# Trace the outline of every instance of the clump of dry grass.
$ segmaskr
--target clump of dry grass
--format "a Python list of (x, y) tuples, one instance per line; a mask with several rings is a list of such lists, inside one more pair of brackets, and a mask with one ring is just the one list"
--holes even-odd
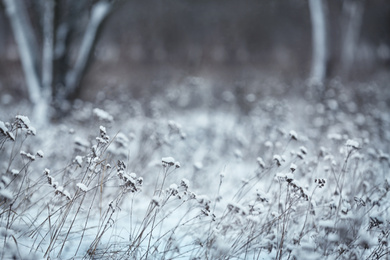
[[(328, 120), (337, 123), (345, 118), (341, 111), (337, 118), (333, 115), (336, 100), (318, 105), (313, 115), (320, 130), (303, 128), (296, 131), (285, 131), (287, 115), (281, 112), (285, 107), (269, 101), (258, 105), (259, 110), (248, 116), (246, 125), (242, 120), (231, 124), (232, 132), (217, 127), (220, 122), (212, 122), (205, 128), (192, 130), (173, 121), (155, 119), (141, 126), (131, 128), (131, 139), (121, 132), (110, 138), (111, 128), (100, 126), (97, 133), (87, 141), (77, 138), (74, 153), (72, 145), (66, 145), (66, 161), (59, 163), (52, 160), (65, 157), (63, 151), (55, 151), (58, 157), (48, 156), (28, 142), (36, 133), (27, 117), (17, 116), (12, 123), (0, 122), (1, 181), (0, 186), (0, 242), (3, 246), (2, 258), (26, 258), (25, 251), (38, 258), (50, 258), (177, 259), (258, 259), (266, 258), (283, 259), (379, 259), (388, 255), (389, 224), (388, 215), (388, 195), (390, 187), (387, 177), (389, 166), (389, 154), (371, 146), (364, 138), (354, 138), (354, 129), (337, 134), (320, 120)], [(218, 161), (224, 161), (223, 171), (216, 172)], [(246, 165), (240, 168), (229, 167), (234, 163)], [(178, 157), (182, 164), (166, 154)], [(100, 118), (105, 114), (98, 110)], [(259, 114), (264, 121), (259, 123)]]

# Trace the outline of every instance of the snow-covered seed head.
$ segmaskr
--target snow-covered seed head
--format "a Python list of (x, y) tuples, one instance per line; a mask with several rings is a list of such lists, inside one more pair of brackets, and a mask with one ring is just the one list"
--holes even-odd
[(171, 184), (169, 188), (169, 192), (172, 196), (176, 196), (178, 193), (178, 185), (176, 184)]
[(291, 163), (290, 168), (291, 172), (294, 172), (296, 169), (297, 167), (298, 166), (293, 163)]
[[(162, 163), (163, 167), (167, 167), (174, 166), (175, 164), (175, 159), (172, 157), (163, 157), (162, 159)], [(180, 168), (180, 163), (179, 166)]]
[(29, 118), (27, 116), (17, 115), (15, 118), (15, 124), (17, 128), (23, 129), (27, 130), (27, 134), (30, 135), (36, 135), (36, 130), (33, 126), (32, 128)]
[(156, 196), (152, 198), (151, 202), (154, 206), (159, 207), (160, 206), (160, 202), (158, 197)]
[(299, 148), (301, 153), (305, 155), (307, 154), (307, 148), (303, 146), (300, 146)]
[(280, 155), (275, 155), (274, 154), (273, 159), (276, 163), (279, 168), (282, 164), (283, 160), (283, 159)]
[(359, 143), (356, 141), (349, 139), (347, 140), (345, 145), (348, 147), (350, 147), (354, 149), (359, 149), (360, 147)]
[(256, 160), (260, 168), (264, 169), (265, 168), (265, 164), (262, 158), (261, 157), (257, 157), (257, 159)]
[(36, 154), (38, 157), (43, 158), (44, 156), (44, 154), (42, 150), (38, 150)]
[(293, 130), (292, 129), (289, 133), (290, 138), (293, 140), (297, 141), (298, 140), (298, 136), (296, 132)]
[(35, 156), (29, 153), (22, 151), (21, 150), (20, 155), (23, 156), (21, 157), (30, 161), (34, 161), (35, 160)]
[(45, 167), (44, 173), (47, 177), (50, 173), (50, 170), (46, 168)]
[(181, 180), (180, 187), (182, 187), (184, 191), (187, 191), (189, 187), (189, 180), (188, 180), (184, 178), (184, 179)]

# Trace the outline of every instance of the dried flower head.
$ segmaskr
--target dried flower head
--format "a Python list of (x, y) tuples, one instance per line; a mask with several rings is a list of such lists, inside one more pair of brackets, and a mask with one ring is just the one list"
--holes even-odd
[(109, 140), (109, 136), (107, 134), (106, 128), (102, 126), (100, 126), (100, 136), (95, 138), (97, 139), (95, 140), (97, 140), (99, 144), (108, 144)]
[(360, 147), (358, 142), (350, 139), (347, 140), (345, 145), (348, 147), (350, 147), (354, 149), (359, 149)]
[(326, 182), (326, 180), (324, 179), (315, 179), (315, 183), (317, 183), (319, 188), (325, 187), (324, 186)]
[(273, 159), (276, 163), (279, 168), (281, 166), (283, 161), (284, 161), (282, 157), (279, 155), (275, 155), (274, 154)]
[(176, 184), (171, 184), (169, 187), (169, 194), (173, 195), (171, 196), (175, 196), (177, 195), (179, 191), (178, 190), (178, 185)]
[(180, 187), (185, 191), (187, 191), (189, 188), (189, 180), (188, 180), (184, 178), (185, 179), (182, 179), (180, 183)]
[(15, 141), (15, 137), (13, 133), (9, 131), (7, 126), (4, 122), (0, 121), (0, 142), (4, 138), (5, 140), (9, 138), (10, 139), (13, 141)]
[(175, 159), (172, 157), (163, 157), (162, 159), (162, 163), (163, 167), (167, 167), (174, 166), (175, 164)]
[(17, 115), (15, 118), (15, 123), (16, 127), (20, 129), (24, 129), (26, 130), (28, 135), (36, 135), (36, 129), (30, 125), (32, 124), (27, 116)]
[(298, 166), (293, 163), (291, 163), (290, 168), (291, 172), (294, 172), (296, 169), (297, 167)]
[(44, 156), (44, 154), (42, 150), (38, 150), (36, 154), (38, 157), (43, 158)]
[(298, 140), (298, 136), (296, 132), (293, 130), (292, 129), (289, 133), (290, 138), (293, 140), (297, 141)]
[(257, 157), (257, 162), (260, 168), (264, 169), (265, 168), (265, 164), (262, 158), (261, 157)]
[(23, 156), (21, 157), (30, 161), (34, 161), (35, 160), (35, 156), (29, 153), (22, 151), (21, 150), (20, 155)]
[(307, 153), (307, 148), (303, 146), (300, 146), (299, 148), (302, 154), (306, 155)]

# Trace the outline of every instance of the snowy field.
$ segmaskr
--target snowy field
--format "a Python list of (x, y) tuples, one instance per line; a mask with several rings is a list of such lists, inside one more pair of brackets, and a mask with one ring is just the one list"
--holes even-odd
[[(103, 98), (95, 103), (76, 101), (72, 114), (60, 121), (40, 126), (36, 125), (27, 105), (2, 102), (0, 116), (0, 259), (306, 259), (388, 259), (390, 226), (389, 217), (389, 163), (390, 117), (389, 88), (385, 84), (363, 83), (345, 86), (336, 81), (331, 84), (321, 100), (302, 87), (296, 95), (292, 86), (284, 85), (275, 93), (247, 92), (240, 100), (236, 93), (227, 91), (219, 93), (219, 101), (198, 78), (189, 90), (177, 88), (157, 95), (145, 106), (135, 99), (111, 100)], [(199, 105), (192, 105), (193, 100), (200, 100)]]

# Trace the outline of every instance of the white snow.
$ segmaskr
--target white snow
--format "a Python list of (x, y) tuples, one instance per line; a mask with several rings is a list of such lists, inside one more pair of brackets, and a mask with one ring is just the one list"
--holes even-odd
[(297, 166), (296, 164), (292, 163), (291, 162), (290, 169), (290, 170), (294, 172), (296, 170)]
[(302, 153), (306, 155), (307, 153), (307, 148), (304, 146), (300, 146), (299, 148)]
[(37, 156), (39, 156), (41, 158), (45, 157), (44, 156), (44, 154), (42, 150), (38, 150), (37, 152)]
[(290, 135), (291, 139), (296, 140), (298, 140), (298, 136), (296, 132), (297, 131), (292, 130), (289, 132), (289, 137)]
[(23, 157), (25, 157), (25, 158), (30, 160), (33, 161), (35, 160), (35, 156), (31, 154), (24, 151), (20, 151), (20, 155)]
[(74, 160), (81, 168), (83, 161), (83, 157), (78, 155), (78, 157), (77, 155)]
[(31, 123), (28, 117), (27, 116), (17, 115), (15, 118), (20, 121), (21, 125), (21, 127), (26, 129), (28, 132), (29, 133), (33, 135), (36, 135), (36, 130), (35, 128), (31, 126)]
[(112, 122), (113, 120), (113, 116), (111, 115), (107, 112), (101, 109), (97, 108), (93, 109), (93, 112), (96, 117), (98, 117), (98, 119), (103, 121)]
[(82, 183), (77, 183), (77, 186), (81, 191), (86, 192), (90, 189), (84, 184)]
[(121, 146), (126, 147), (128, 145), (129, 141), (129, 140), (126, 136), (125, 134), (120, 132), (120, 133), (117, 134), (115, 138), (115, 142), (119, 144)]
[(347, 140), (345, 145), (348, 147), (351, 147), (357, 149), (359, 148), (359, 143), (357, 141), (350, 139)]
[(75, 141), (74, 141), (76, 145), (78, 145), (82, 147), (85, 147), (86, 148), (90, 146), (90, 145), (89, 141), (82, 138), (78, 136), (76, 136), (75, 139)]
[(199, 161), (198, 161), (194, 163), (194, 168), (197, 170), (201, 170), (203, 167), (203, 163)]
[(175, 163), (175, 159), (172, 157), (163, 157), (162, 160), (163, 166), (173, 166)]
[(263, 159), (261, 157), (257, 157), (257, 161), (258, 165), (262, 168), (265, 168), (265, 164)]
[(327, 135), (327, 138), (333, 140), (339, 141), (342, 140), (342, 135), (340, 134), (335, 133), (331, 133)]
[(0, 189), (0, 197), (11, 200), (13, 198), (13, 194), (10, 190), (6, 189)]

